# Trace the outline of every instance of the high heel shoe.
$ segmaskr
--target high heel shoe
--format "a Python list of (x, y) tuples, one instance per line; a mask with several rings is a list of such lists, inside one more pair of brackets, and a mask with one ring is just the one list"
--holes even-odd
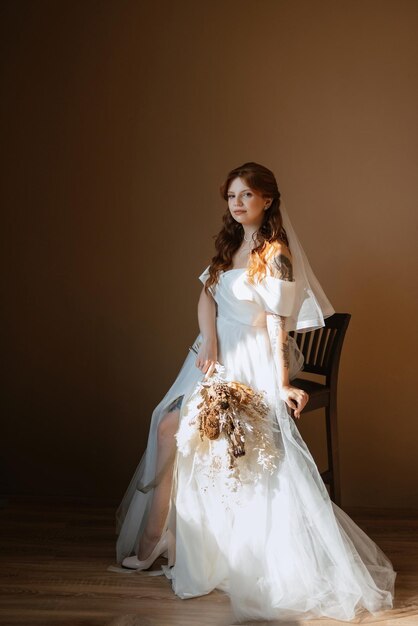
[(169, 558), (169, 566), (173, 565), (169, 556), (171, 551), (169, 543), (169, 533), (167, 529), (160, 538), (148, 558), (142, 561), (138, 559), (136, 555), (127, 557), (124, 558), (121, 564), (124, 567), (137, 570), (145, 570), (149, 568), (160, 555)]

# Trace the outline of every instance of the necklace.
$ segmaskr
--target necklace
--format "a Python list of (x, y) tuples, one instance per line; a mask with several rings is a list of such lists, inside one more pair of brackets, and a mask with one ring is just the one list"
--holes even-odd
[(243, 241), (245, 241), (247, 245), (241, 246), (241, 252), (250, 251), (257, 245), (256, 239), (253, 237), (256, 235), (257, 231), (253, 232), (248, 238), (246, 235), (244, 230), (243, 235)]
[(251, 243), (248, 244), (243, 246), (244, 245), (241, 245), (239, 250), (238, 253), (241, 254), (243, 253), (246, 254), (254, 248), (256, 246), (251, 245)]

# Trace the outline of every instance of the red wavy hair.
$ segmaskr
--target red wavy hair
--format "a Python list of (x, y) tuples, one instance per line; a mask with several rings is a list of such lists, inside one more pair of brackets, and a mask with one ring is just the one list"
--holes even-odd
[[(256, 277), (259, 281), (267, 274), (267, 262), (271, 254), (283, 244), (289, 249), (289, 244), (286, 232), (283, 226), (280, 210), (280, 192), (274, 174), (267, 168), (254, 162), (247, 162), (229, 172), (225, 181), (220, 188), (221, 197), (228, 202), (228, 192), (230, 184), (237, 178), (242, 178), (251, 189), (258, 192), (265, 198), (272, 198), (272, 202), (268, 209), (264, 211), (263, 221), (257, 232), (257, 244), (251, 252), (247, 271), (249, 282), (253, 283)], [(222, 217), (223, 227), (216, 237), (215, 244), (216, 253), (212, 258), (209, 268), (209, 277), (206, 283), (205, 290), (218, 281), (219, 273), (230, 268), (234, 254), (242, 243), (244, 235), (244, 227), (233, 218), (228, 207)]]

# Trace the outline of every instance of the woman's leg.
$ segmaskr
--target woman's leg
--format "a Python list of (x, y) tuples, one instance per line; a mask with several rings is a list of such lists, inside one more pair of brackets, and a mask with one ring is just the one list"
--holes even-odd
[(181, 401), (180, 397), (176, 402), (171, 404), (168, 411), (159, 423), (157, 431), (157, 464), (156, 473), (163, 472), (157, 485), (154, 489), (151, 506), (144, 531), (140, 539), (138, 549), (138, 560), (144, 560), (149, 556), (160, 537), (164, 529), (164, 524), (167, 518), (168, 513), (172, 482), (173, 467), (176, 448), (175, 434), (178, 428), (178, 424)]

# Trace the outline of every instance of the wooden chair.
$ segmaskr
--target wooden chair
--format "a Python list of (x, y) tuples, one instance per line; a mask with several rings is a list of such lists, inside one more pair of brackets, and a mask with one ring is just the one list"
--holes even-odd
[(320, 475), (325, 483), (329, 485), (331, 499), (338, 505), (341, 503), (339, 462), (337, 416), (337, 388), (340, 357), (346, 331), (351, 318), (351, 314), (343, 313), (337, 313), (325, 319), (325, 327), (305, 333), (290, 332), (289, 334), (294, 337), (305, 358), (303, 372), (320, 375), (324, 377), (323, 383), (303, 378), (296, 378), (291, 381), (292, 385), (305, 390), (309, 395), (309, 401), (302, 413), (308, 412), (320, 408), (325, 408), (328, 469)]

